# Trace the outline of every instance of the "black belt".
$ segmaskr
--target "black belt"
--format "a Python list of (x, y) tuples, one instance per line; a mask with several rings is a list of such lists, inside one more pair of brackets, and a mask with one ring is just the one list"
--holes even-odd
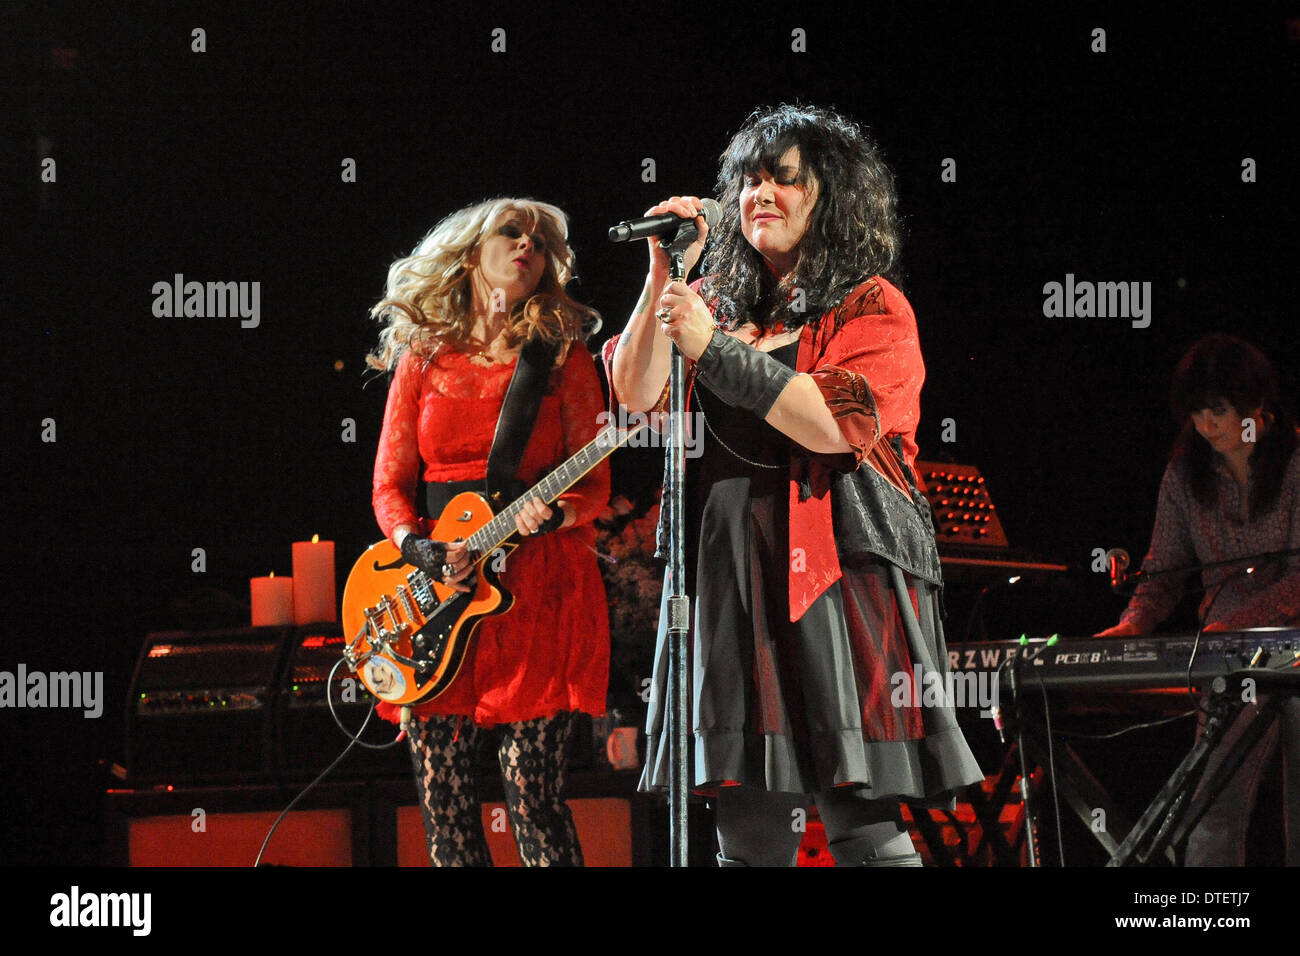
[[(459, 494), (470, 491), (487, 499), (484, 479), (466, 481), (424, 483), (423, 495), (419, 496), (424, 503), (423, 517), (436, 521), (451, 500)], [(509, 504), (521, 495), (527, 487), (523, 481), (514, 480), (507, 488), (508, 497), (501, 505)]]

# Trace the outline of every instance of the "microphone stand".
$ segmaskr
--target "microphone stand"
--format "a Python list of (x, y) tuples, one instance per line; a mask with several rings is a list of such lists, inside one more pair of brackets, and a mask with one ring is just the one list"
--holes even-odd
[[(1037, 824), (1031, 785), (1031, 769), (1027, 749), (1026, 717), (1021, 699), (1021, 664), (1030, 644), (1026, 636), (1022, 635), (1018, 651), (1008, 665), (1004, 662), (1009, 678), (1009, 686), (1014, 704), (1014, 717), (1016, 724), (1016, 743), (1021, 773), (1019, 788), (1023, 807), (1028, 866), (1035, 869), (1040, 866), (1037, 841)], [(1054, 634), (1044, 642), (1039, 651), (1052, 646), (1058, 642)]]
[[(668, 555), (665, 582), (669, 655), (665, 728), (669, 749), (669, 862), (674, 868), (688, 865), (689, 710), (686, 680), (688, 656), (687, 640), (691, 615), (686, 579), (684, 502), (685, 494), (685, 400), (686, 376), (684, 356), (674, 342), (671, 347), (669, 391), (668, 460), (665, 475), (662, 508), (667, 509)], [(669, 282), (686, 281), (685, 253), (700, 233), (693, 218), (682, 220), (671, 240), (662, 235), (658, 242), (669, 259)], [(643, 221), (639, 224), (622, 223), (609, 231), (612, 242), (645, 237), (658, 232), (658, 226), (648, 231), (642, 227), (650, 224)], [(705, 222), (715, 221), (721, 209), (711, 200), (703, 201)]]
[(1141, 578), (1152, 578), (1176, 574), (1185, 574), (1195, 571), (1204, 571), (1241, 564), (1256, 563), (1300, 555), (1300, 547), (1264, 552), (1200, 564), (1195, 564), (1177, 568), (1153, 570), (1149, 571), (1144, 568), (1130, 574), (1123, 574), (1120, 582), (1111, 588), (1117, 593), (1124, 593), (1119, 590), (1129, 583)]
[(1024, 816), (1024, 827), (1026, 842), (1028, 866), (1035, 869), (1039, 866), (1037, 850), (1037, 827), (1030, 783), (1031, 771), (1026, 753), (1025, 724), (1024, 716), (1020, 708), (1019, 679), (1020, 664), (1023, 654), (1017, 654), (1009, 671), (1012, 695), (1016, 705), (1017, 731), (1017, 748), (1020, 766), (1020, 791)]
[[(674, 342), (671, 357), (669, 393), (668, 461), (663, 499), (669, 510), (669, 543), (666, 573), (669, 655), (667, 726), (670, 759), (669, 776), (669, 865), (674, 867), (688, 866), (688, 759), (689, 711), (686, 680), (688, 635), (691, 612), (686, 580), (684, 507), (685, 503), (685, 358)], [(661, 243), (670, 258), (670, 282), (686, 281), (685, 251), (698, 235), (692, 222), (669, 243)]]

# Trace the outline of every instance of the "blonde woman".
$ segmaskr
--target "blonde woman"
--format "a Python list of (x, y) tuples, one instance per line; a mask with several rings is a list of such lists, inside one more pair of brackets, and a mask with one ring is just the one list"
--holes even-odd
[[(463, 590), (473, 565), (462, 547), (432, 540), (427, 533), (449, 499), (466, 489), (483, 493), (487, 463), (506, 393), (525, 344), (546, 343), (556, 357), (515, 477), (521, 490), (536, 482), (595, 436), (603, 401), (599, 380), (583, 340), (599, 327), (599, 316), (564, 292), (574, 263), (562, 210), (531, 200), (499, 199), (461, 209), (440, 222), (413, 252), (390, 267), (386, 296), (371, 312), (384, 326), (370, 365), (393, 372), (375, 465), (372, 503), (379, 526), (411, 563)], [(604, 713), (608, 675), (608, 626), (606, 600), (593, 549), (593, 520), (609, 498), (608, 469), (603, 464), (559, 498), (554, 509), (535, 498), (515, 519), (522, 545), (510, 555), (499, 578), (516, 600), (509, 613), (481, 621), (458, 678), (442, 695), (413, 709), (409, 742), (433, 865), (490, 865), (473, 762), (478, 734), (495, 728), (509, 814), (524, 865), (582, 865), (581, 849), (563, 794), (563, 755), (575, 712)], [(398, 708), (381, 703), (379, 716), (397, 722)], [(423, 518), (416, 493), (424, 480)]]

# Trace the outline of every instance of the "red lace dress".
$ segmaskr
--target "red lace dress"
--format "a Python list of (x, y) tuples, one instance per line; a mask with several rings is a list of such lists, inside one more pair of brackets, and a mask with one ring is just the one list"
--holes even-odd
[[(481, 621), (457, 678), (442, 695), (412, 709), (416, 715), (442, 714), (463, 715), (485, 725), (548, 717), (566, 709), (600, 715), (605, 712), (609, 665), (608, 605), (594, 550), (594, 519), (610, 498), (608, 465), (604, 462), (560, 498), (574, 507), (576, 520), (570, 527), (522, 542), (506, 559), (500, 582), (515, 596), (515, 605), (504, 614)], [(390, 388), (374, 470), (373, 505), (378, 524), (386, 536), (403, 523), (418, 524), (427, 532), (432, 523), (418, 519), (415, 503), (419, 476), (432, 483), (484, 479), (495, 426), (516, 363), (479, 364), (464, 352), (445, 347), (427, 360), (408, 352), (400, 357)], [(591, 356), (577, 344), (561, 368), (554, 370), (516, 477), (532, 485), (596, 436), (604, 398)], [(397, 722), (399, 707), (381, 702), (376, 710), (382, 718)]]

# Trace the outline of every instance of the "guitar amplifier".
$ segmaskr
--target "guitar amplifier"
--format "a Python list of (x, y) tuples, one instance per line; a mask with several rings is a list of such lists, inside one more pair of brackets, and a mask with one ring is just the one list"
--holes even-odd
[(273, 704), (277, 683), (294, 630), (285, 626), (191, 633), (167, 632), (147, 634), (132, 677), (127, 705), (125, 761), (129, 780), (138, 785), (264, 779), (273, 772)]
[[(341, 660), (346, 641), (338, 625), (317, 625), (301, 628), (293, 642), (283, 674), (276, 705), (276, 743), (277, 767), (285, 774), (314, 776), (331, 763), (349, 742), (332, 717), (325, 697), (330, 671), (338, 664), (328, 690), (340, 722), (352, 733), (359, 731), (374, 699), (354, 673)], [(404, 742), (379, 751), (357, 745), (335, 772), (339, 776), (372, 775), (376, 773), (411, 774), (410, 747)], [(375, 745), (391, 741), (398, 735), (397, 726), (373, 716), (361, 740)]]

